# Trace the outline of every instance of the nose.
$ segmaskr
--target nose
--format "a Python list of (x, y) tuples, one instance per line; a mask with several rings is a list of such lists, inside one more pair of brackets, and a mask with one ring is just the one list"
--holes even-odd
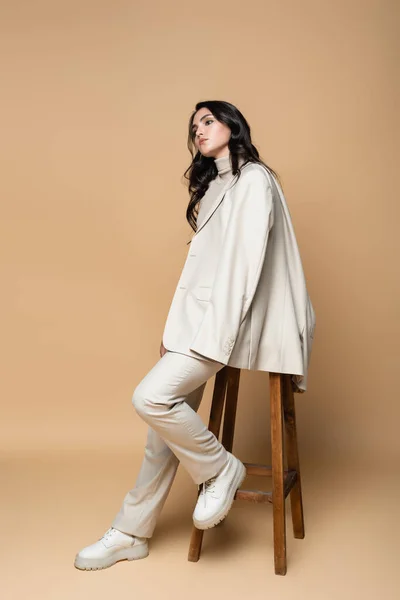
[(198, 142), (203, 136), (204, 138), (204, 135), (202, 131), (199, 126), (199, 128), (196, 131), (196, 135)]

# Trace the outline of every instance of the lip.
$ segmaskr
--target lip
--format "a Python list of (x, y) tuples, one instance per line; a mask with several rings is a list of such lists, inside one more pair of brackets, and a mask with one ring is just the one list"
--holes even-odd
[(201, 145), (206, 141), (208, 140), (206, 139), (202, 139), (199, 141), (199, 145)]

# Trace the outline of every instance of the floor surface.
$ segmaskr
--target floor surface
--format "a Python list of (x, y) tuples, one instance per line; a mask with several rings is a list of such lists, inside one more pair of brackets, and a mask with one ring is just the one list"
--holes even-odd
[[(74, 555), (83, 547), (99, 539), (109, 526), (127, 490), (133, 486), (142, 459), (137, 451), (97, 452), (58, 452), (51, 454), (11, 455), (1, 460), (2, 485), (1, 504), (3, 522), (1, 552), (3, 599), (8, 600), (26, 599), (61, 600), (136, 598), (167, 599), (241, 598), (248, 595), (252, 600), (269, 598), (306, 600), (398, 600), (400, 596), (399, 575), (397, 571), (399, 536), (398, 506), (400, 498), (399, 479), (389, 467), (382, 473), (373, 468), (324, 465), (303, 461), (302, 472), (306, 535), (302, 541), (293, 538), (290, 517), (290, 504), (287, 500), (287, 575), (274, 575), (272, 535), (272, 507), (240, 501), (235, 502), (223, 525), (205, 532), (200, 560), (196, 564), (186, 560), (192, 525), (191, 516), (196, 499), (196, 488), (185, 471), (180, 468), (150, 543), (150, 556), (140, 561), (122, 561), (103, 571), (83, 572), (73, 568)], [(248, 478), (242, 488), (270, 489), (269, 479)]]

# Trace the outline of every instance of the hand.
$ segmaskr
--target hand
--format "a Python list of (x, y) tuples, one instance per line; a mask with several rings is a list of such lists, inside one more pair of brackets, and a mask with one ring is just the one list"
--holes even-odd
[(167, 350), (164, 346), (162, 341), (161, 340), (160, 351), (160, 357), (163, 357), (164, 355), (167, 351)]

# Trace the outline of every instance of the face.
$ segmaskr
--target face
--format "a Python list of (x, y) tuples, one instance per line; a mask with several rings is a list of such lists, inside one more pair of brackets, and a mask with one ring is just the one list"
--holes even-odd
[(207, 157), (219, 158), (229, 154), (229, 150), (228, 143), (231, 135), (231, 131), (229, 127), (223, 123), (217, 120), (207, 108), (203, 107), (197, 111), (193, 118), (192, 129), (195, 147), (203, 155)]

